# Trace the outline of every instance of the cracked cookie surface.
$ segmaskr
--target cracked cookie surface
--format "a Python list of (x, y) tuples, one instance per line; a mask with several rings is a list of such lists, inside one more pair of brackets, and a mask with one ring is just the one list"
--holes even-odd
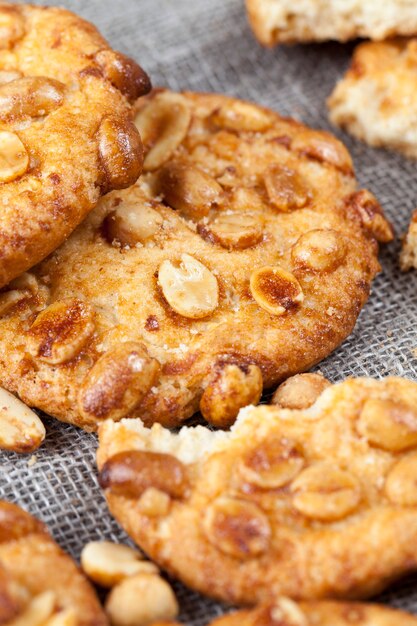
[(39, 624), (46, 626), (107, 626), (108, 622), (93, 589), (78, 569), (70, 557), (62, 551), (49, 535), (44, 525), (15, 505), (0, 500), (0, 623), (9, 626), (35, 626)]
[(74, 14), (59, 8), (1, 3), (0, 11), (0, 287), (44, 258), (69, 236), (105, 192), (130, 186), (140, 174), (142, 162), (142, 148), (139, 136), (131, 120), (130, 102), (150, 89), (148, 77), (134, 61), (112, 50), (94, 27)]
[(389, 241), (393, 234), (376, 199), (367, 190), (357, 190), (350, 157), (343, 145), (327, 133), (313, 130), (260, 107), (224, 96), (156, 91), (138, 103), (136, 119), (145, 147), (144, 173), (136, 185), (124, 191), (110, 193), (55, 253), (0, 294), (0, 347), (0, 383), (46, 413), (93, 430), (106, 418), (138, 417), (169, 426), (177, 425), (200, 409), (208, 422), (224, 428), (232, 423), (241, 407), (258, 401), (263, 390), (325, 358), (350, 333), (369, 292), (371, 282), (378, 270), (377, 241)]
[(385, 41), (360, 44), (355, 50), (350, 68), (334, 90), (328, 101), (330, 118), (333, 123), (344, 128), (351, 134), (372, 146), (398, 150), (410, 158), (417, 159), (417, 136), (415, 130), (417, 119), (417, 105), (415, 99), (415, 94), (417, 87), (417, 39), (394, 39)]
[(243, 409), (229, 432), (210, 430), (204, 427), (182, 428), (177, 435), (156, 424), (148, 430), (140, 420), (107, 421), (100, 429), (98, 459), (100, 478), (111, 512), (143, 550), (162, 567), (196, 590), (231, 603), (254, 604), (282, 595), (300, 599), (343, 598), (361, 598), (377, 593), (395, 578), (417, 568), (414, 545), (417, 537), (417, 492), (415, 478), (417, 463), (417, 384), (406, 379), (390, 378), (379, 381), (364, 378), (351, 380), (326, 388), (309, 408), (298, 410), (262, 405)]

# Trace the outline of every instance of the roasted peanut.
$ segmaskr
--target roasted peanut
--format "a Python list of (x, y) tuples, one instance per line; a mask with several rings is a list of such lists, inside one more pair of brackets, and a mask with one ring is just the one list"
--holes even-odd
[(27, 453), (32, 452), (40, 446), (45, 437), (45, 429), (43, 424), (39, 417), (17, 398), (5, 390), (0, 388), (0, 448), (20, 453)]
[(294, 443), (287, 439), (278, 439), (274, 439), (264, 441), (248, 452), (247, 452), (239, 465), (239, 472), (244, 482), (262, 489), (274, 489), (279, 488), (289, 483), (299, 474), (305, 463), (303, 456), (301, 452)]
[(41, 361), (52, 364), (61, 364), (67, 362), (77, 356), (95, 330), (94, 313), (90, 306), (81, 300), (70, 299), (56, 301), (39, 314), (28, 331), (28, 343), (27, 348), (30, 354)]
[(346, 257), (347, 249), (346, 244), (341, 234), (334, 230), (328, 229), (317, 229), (301, 235), (291, 250), (291, 257), (294, 264), (297, 269), (304, 269), (309, 271), (322, 272), (333, 271), (340, 266)]
[(106, 462), (100, 472), (100, 485), (105, 489), (110, 489), (112, 493), (131, 498), (139, 498), (148, 488), (154, 488), (167, 494), (173, 498), (182, 498), (186, 496), (188, 485), (188, 480), (186, 468), (181, 462), (172, 455), (145, 451), (133, 450), (118, 453)]
[(271, 403), (279, 406), (283, 408), (300, 410), (309, 408), (317, 399), (325, 389), (331, 386), (331, 383), (320, 374), (310, 373), (296, 375), (288, 379), (278, 387), (273, 396)]
[(385, 485), (385, 492), (390, 501), (395, 504), (401, 506), (408, 506), (413, 507), (417, 506), (417, 453), (413, 453), (404, 457), (396, 463), (388, 474)]
[(143, 153), (141, 140), (138, 132), (135, 126), (131, 121), (127, 119), (122, 122), (119, 119), (111, 117), (105, 117), (101, 123), (98, 132), (97, 137), (100, 160), (104, 171), (103, 190), (105, 192), (115, 189), (122, 189), (133, 185), (141, 174), (143, 159)]
[(255, 132), (261, 132), (266, 130), (272, 126), (275, 120), (273, 114), (249, 103), (236, 101), (233, 101), (217, 109), (211, 114), (210, 119), (215, 125), (228, 130)]
[(51, 591), (47, 591), (34, 597), (26, 608), (24, 612), (6, 626), (49, 626), (49, 619), (52, 617), (55, 610), (56, 599), (55, 594)]
[(263, 224), (260, 216), (256, 217), (254, 215), (238, 214), (221, 214), (210, 222), (198, 224), (197, 230), (202, 237), (207, 240), (220, 245), (225, 248), (231, 250), (242, 250), (253, 246), (259, 243), (263, 238)]
[(95, 56), (95, 59), (102, 69), (105, 77), (118, 89), (125, 95), (129, 102), (133, 102), (138, 98), (148, 93), (151, 89), (151, 83), (149, 77), (139, 65), (133, 60), (121, 53), (109, 49), (100, 50)]
[(247, 559), (261, 555), (268, 550), (271, 538), (271, 529), (267, 517), (255, 504), (242, 500), (225, 497), (220, 497), (208, 507), (204, 517), (203, 526), (207, 537), (213, 545), (224, 553), (239, 559)]
[(184, 98), (180, 95), (167, 92), (162, 92), (148, 102), (137, 114), (135, 122), (142, 138), (145, 149), (144, 171), (152, 171), (157, 169), (170, 159), (174, 152), (186, 137), (191, 121), (191, 113)]
[(29, 156), (24, 145), (17, 134), (7, 131), (0, 131), (0, 183), (5, 183), (13, 181), (25, 174), (29, 166)]
[(193, 257), (187, 254), (183, 254), (180, 261), (172, 262), (168, 260), (164, 261), (159, 268), (158, 281), (165, 299), (175, 312), (185, 317), (195, 319), (205, 317), (211, 313), (218, 307), (219, 299), (219, 292), (217, 279), (206, 266)]
[(264, 182), (270, 202), (272, 203), (274, 207), (281, 211), (286, 212), (304, 207), (312, 197), (311, 192), (299, 173), (294, 170), (287, 167), (276, 164), (268, 168), (264, 175)]
[(109, 242), (117, 241), (123, 246), (134, 246), (139, 243), (143, 244), (150, 239), (161, 229), (163, 222), (161, 215), (155, 210), (150, 207), (144, 206), (140, 206), (134, 203), (125, 202), (120, 205), (112, 212), (108, 214), (103, 224), (105, 235)]
[(179, 609), (174, 593), (168, 583), (159, 576), (146, 574), (139, 574), (125, 579), (111, 591), (106, 601), (105, 607), (112, 626), (147, 626), (161, 620), (171, 620), (177, 616)]
[(196, 166), (179, 161), (171, 161), (164, 165), (158, 173), (158, 188), (164, 199), (167, 204), (181, 213), (185, 217), (196, 221), (207, 215), (211, 207), (215, 204), (219, 202), (222, 194), (222, 189), (215, 179)]
[(385, 399), (371, 398), (366, 401), (357, 422), (357, 431), (368, 440), (370, 444), (388, 451), (397, 452), (405, 450), (412, 447), (417, 446), (417, 413), (412, 407), (405, 404), (400, 401)]
[(392, 226), (385, 218), (381, 207), (378, 201), (372, 193), (364, 189), (350, 195), (346, 201), (346, 209), (348, 216), (356, 221), (361, 225), (363, 229), (381, 243), (386, 243), (392, 241), (394, 234)]
[(87, 375), (81, 387), (78, 398), (79, 410), (85, 419), (112, 419), (117, 420), (124, 417), (137, 407), (153, 385), (160, 370), (160, 363), (155, 359), (150, 357), (146, 348), (143, 344), (131, 341), (120, 344), (101, 356)]
[(141, 573), (158, 574), (158, 569), (153, 563), (144, 560), (141, 554), (128, 546), (105, 541), (98, 541), (86, 544), (83, 549), (81, 555), (81, 565), (87, 576), (97, 584), (103, 587), (110, 588), (117, 584), (122, 580), (127, 577)]
[(266, 266), (252, 272), (250, 279), (250, 290), (253, 297), (260, 307), (264, 309), (269, 313), (273, 315), (282, 315), (288, 311), (297, 307), (304, 299), (304, 295), (301, 287), (294, 275), (280, 267)]
[(6, 120), (24, 118), (34, 118), (47, 115), (60, 106), (64, 102), (65, 85), (57, 80), (45, 77), (25, 77), (0, 85), (0, 119)]
[(359, 482), (351, 473), (324, 463), (318, 463), (301, 472), (291, 485), (293, 496), (292, 502), (295, 509), (309, 518), (324, 521), (332, 521), (342, 519), (354, 511), (358, 506), (361, 499), (361, 490)]
[(233, 424), (241, 408), (250, 404), (257, 404), (262, 394), (263, 384), (262, 373), (258, 366), (251, 364), (247, 366), (240, 366), (233, 364), (227, 364), (216, 372), (214, 378), (205, 389), (200, 402), (200, 411), (206, 420), (217, 427), (226, 428)]
[(330, 133), (313, 131), (314, 130), (305, 129), (299, 132), (292, 142), (291, 149), (301, 155), (333, 166), (346, 174), (353, 175), (353, 164), (349, 153), (343, 144), (331, 135)]

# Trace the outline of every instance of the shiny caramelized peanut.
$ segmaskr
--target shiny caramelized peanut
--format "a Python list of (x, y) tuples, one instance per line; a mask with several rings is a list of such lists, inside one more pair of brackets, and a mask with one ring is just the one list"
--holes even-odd
[(350, 155), (344, 145), (330, 134), (325, 132), (321, 132), (305, 129), (297, 134), (293, 140), (291, 145), (291, 149), (301, 155), (331, 165), (347, 174), (353, 175), (353, 164)]
[(180, 94), (166, 93), (158, 94), (139, 111), (135, 119), (135, 123), (141, 135), (145, 150), (144, 171), (150, 171), (156, 170), (169, 160), (178, 147), (186, 137), (191, 121), (191, 112), (185, 100)]
[(385, 484), (385, 493), (392, 503), (401, 506), (409, 506), (413, 507), (417, 506), (417, 452), (404, 457), (395, 464), (387, 476)]
[(280, 211), (286, 212), (302, 208), (307, 204), (311, 197), (311, 193), (306, 183), (298, 172), (290, 168), (276, 164), (268, 168), (264, 175), (264, 182), (269, 199), (273, 206)]
[(275, 120), (273, 115), (265, 110), (246, 102), (236, 101), (232, 101), (217, 109), (211, 114), (210, 119), (215, 125), (228, 130), (237, 131), (260, 132), (265, 131), (272, 126)]
[(240, 409), (250, 404), (257, 404), (261, 398), (263, 386), (262, 374), (260, 368), (253, 364), (246, 366), (240, 366), (233, 364), (227, 364), (215, 373), (214, 378), (205, 389), (200, 402), (200, 410), (204, 418), (210, 423), (218, 427), (226, 428), (233, 424), (238, 414)]
[(302, 454), (295, 444), (289, 440), (283, 438), (279, 439), (274, 438), (262, 442), (254, 448), (248, 451), (244, 456), (239, 466), (239, 472), (244, 482), (262, 489), (274, 489), (282, 487), (292, 481), (300, 472), (303, 467), (305, 462)]
[(271, 403), (279, 406), (283, 408), (299, 410), (309, 408), (317, 399), (325, 389), (331, 386), (331, 383), (320, 374), (310, 373), (296, 375), (288, 379), (278, 387), (273, 396)]
[(291, 485), (291, 491), (293, 495), (292, 503), (294, 508), (308, 518), (324, 521), (332, 521), (342, 519), (354, 511), (359, 505), (361, 498), (361, 487), (355, 476), (348, 472), (324, 463), (318, 463), (302, 471)]
[(140, 496), (149, 488), (155, 488), (167, 494), (171, 497), (180, 499), (186, 496), (188, 485), (188, 480), (186, 468), (181, 462), (172, 455), (145, 451), (134, 450), (119, 453), (109, 459), (104, 465), (100, 473), (100, 484), (104, 489), (108, 489), (115, 494), (130, 498), (136, 498)]
[(63, 103), (65, 90), (65, 85), (57, 80), (45, 77), (25, 77), (0, 85), (0, 119), (16, 119), (28, 117), (33, 118), (39, 117), (47, 115), (56, 109)]
[(203, 222), (198, 225), (197, 230), (202, 237), (207, 240), (220, 245), (225, 248), (231, 250), (243, 250), (258, 244), (263, 238), (263, 224), (261, 216), (248, 215), (235, 213), (237, 214), (221, 214), (207, 224)]
[(252, 272), (250, 279), (250, 291), (253, 297), (261, 308), (265, 309), (269, 313), (273, 315), (282, 315), (298, 306), (304, 299), (304, 295), (301, 287), (294, 275), (278, 266), (266, 266)]
[(210, 176), (199, 167), (179, 161), (170, 161), (163, 166), (158, 174), (158, 188), (164, 199), (167, 204), (178, 211), (185, 217), (196, 221), (207, 215), (211, 207), (215, 204), (219, 202), (222, 194), (222, 189), (215, 179)]
[(178, 616), (179, 608), (173, 591), (169, 584), (159, 576), (154, 575), (138, 574), (124, 580), (111, 591), (106, 601), (105, 608), (112, 626), (148, 626), (162, 620), (170, 620)]
[(16, 42), (22, 38), (25, 32), (25, 28), (23, 16), (21, 14), (18, 7), (14, 7), (10, 6), (0, 6), (0, 49), (4, 49), (11, 48)]
[(110, 49), (102, 49), (95, 56), (95, 60), (101, 67), (106, 78), (120, 91), (125, 95), (129, 102), (133, 102), (138, 98), (148, 93), (151, 89), (150, 79), (141, 67), (135, 61), (121, 53)]
[(142, 170), (143, 154), (141, 139), (135, 126), (130, 120), (125, 119), (123, 123), (120, 119), (111, 117), (105, 117), (101, 123), (97, 135), (100, 160), (104, 171), (103, 190), (118, 189), (126, 188), (134, 184), (137, 180)]
[(128, 546), (107, 541), (97, 541), (86, 544), (83, 549), (81, 555), (81, 566), (86, 575), (95, 583), (106, 588), (110, 588), (117, 584), (125, 578), (139, 573), (158, 574), (159, 570), (153, 563), (144, 560), (141, 554)]
[(78, 405), (80, 413), (86, 420), (109, 419), (118, 420), (127, 415), (138, 406), (153, 385), (160, 371), (160, 365), (158, 361), (150, 356), (145, 346), (140, 343), (132, 341), (120, 344), (101, 356), (87, 375), (82, 384), (78, 398)]
[(61, 610), (55, 614), (42, 624), (42, 626), (77, 626), (79, 619), (74, 609), (69, 609), (65, 610)]
[(5, 390), (0, 387), (0, 448), (20, 453), (27, 453), (35, 451), (45, 439), (45, 429), (43, 424), (39, 417), (17, 398)]
[(415, 446), (417, 446), (417, 413), (413, 407), (407, 405), (400, 401), (385, 399), (372, 398), (367, 400), (362, 410), (357, 422), (357, 429), (360, 434), (365, 437), (371, 445), (393, 452), (399, 452)]
[(183, 254), (180, 261), (174, 262), (166, 260), (161, 264), (158, 274), (158, 281), (165, 299), (175, 312), (187, 318), (196, 319), (205, 317), (211, 313), (219, 306), (219, 291), (217, 279), (206, 266), (193, 257), (187, 254)]
[(29, 166), (29, 156), (24, 145), (17, 134), (7, 131), (0, 131), (0, 183), (5, 183), (13, 181), (25, 174)]
[[(300, 606), (290, 599), (285, 597), (280, 597), (268, 609), (272, 622), (271, 626), (275, 623), (280, 624), (280, 623), (286, 626), (313, 626), (308, 619)], [(253, 624), (253, 626), (262, 626), (262, 624)]]
[(392, 241), (394, 234), (392, 226), (385, 218), (380, 204), (373, 194), (367, 190), (363, 189), (350, 195), (346, 201), (346, 209), (349, 216), (359, 222), (363, 229), (376, 239), (378, 242), (385, 243)]
[(330, 271), (334, 271), (344, 261), (347, 251), (346, 245), (342, 235), (336, 231), (329, 229), (317, 229), (301, 235), (291, 250), (291, 257), (295, 267), (309, 271), (323, 272)]
[(62, 364), (77, 356), (93, 333), (95, 329), (94, 318), (94, 313), (90, 306), (81, 300), (70, 299), (55, 302), (42, 311), (37, 317), (28, 331), (28, 344), (27, 348), (30, 354), (41, 361), (52, 364)]
[(150, 239), (161, 229), (163, 222), (162, 216), (155, 210), (150, 207), (143, 206), (133, 203), (124, 202), (106, 217), (103, 224), (104, 232), (107, 239), (110, 243), (117, 241), (123, 246), (134, 246), (139, 243), (143, 244)]
[(207, 537), (214, 546), (224, 553), (239, 559), (247, 559), (259, 556), (269, 549), (271, 538), (271, 530), (268, 519), (264, 513), (254, 504), (248, 501), (225, 497), (220, 497), (207, 508), (203, 522), (203, 527)]

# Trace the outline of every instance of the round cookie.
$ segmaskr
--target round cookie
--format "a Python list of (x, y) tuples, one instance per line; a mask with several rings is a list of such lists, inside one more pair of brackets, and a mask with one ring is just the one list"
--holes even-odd
[(100, 478), (111, 512), (128, 533), (153, 560), (189, 586), (203, 593), (231, 603), (254, 604), (285, 595), (299, 599), (360, 598), (375, 594), (396, 577), (417, 569), (415, 545), (417, 538), (417, 383), (392, 377), (380, 381), (365, 378), (350, 380), (327, 388), (309, 408), (299, 410), (262, 405), (244, 408), (230, 431), (213, 431), (204, 427), (182, 428), (177, 435), (156, 424), (148, 430), (140, 420), (107, 421), (101, 426), (98, 459)]
[(45, 526), (18, 507), (4, 501), (0, 501), (0, 623), (12, 626), (28, 626), (32, 624), (41, 624), (45, 626), (107, 626), (108, 622), (93, 589), (68, 555), (63, 552), (48, 534)]
[[(417, 618), (413, 615), (381, 605), (347, 602), (321, 601), (301, 602), (297, 603), (288, 598), (280, 597), (269, 604), (250, 610), (243, 610), (230, 613), (211, 622), (209, 626), (351, 626), (355, 624), (359, 626), (417, 626)], [(175, 626), (175, 622), (158, 622), (153, 626)]]
[(157, 421), (167, 426), (177, 425), (200, 409), (206, 420), (221, 428), (232, 424), (240, 408), (258, 401), (263, 390), (323, 359), (351, 332), (378, 269), (377, 241), (389, 241), (393, 234), (375, 198), (368, 191), (357, 189), (350, 158), (343, 145), (327, 133), (312, 130), (260, 107), (218, 95), (178, 94), (161, 91), (141, 100), (136, 119), (145, 147), (144, 176), (127, 191), (110, 193), (54, 254), (0, 296), (0, 384), (47, 413), (87, 429), (95, 429), (105, 418), (142, 417), (148, 424)]
[(105, 192), (126, 187), (134, 183), (141, 171), (142, 153), (140, 138), (130, 119), (131, 113), (129, 103), (150, 90), (148, 77), (134, 61), (112, 50), (94, 27), (72, 13), (58, 8), (1, 3), (0, 11), (0, 287), (44, 258), (66, 239)]

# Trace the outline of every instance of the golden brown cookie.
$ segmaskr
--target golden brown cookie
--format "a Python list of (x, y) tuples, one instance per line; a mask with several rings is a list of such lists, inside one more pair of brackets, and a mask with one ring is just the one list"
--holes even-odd
[(268, 46), (284, 43), (311, 42), (331, 40), (344, 41), (361, 37), (376, 40), (381, 40), (397, 35), (412, 35), (417, 33), (417, 16), (414, 4), (408, 0), (385, 0), (379, 4), (372, 0), (344, 0), (340, 2), (333, 0), (304, 0), (300, 3), (289, 0), (246, 0), (249, 20), (256, 36), (261, 43)]
[(33, 626), (41, 624), (45, 626), (106, 626), (108, 622), (92, 588), (68, 555), (61, 550), (47, 532), (45, 526), (18, 507), (4, 501), (0, 501), (0, 624), (11, 626)]
[(360, 377), (327, 388), (308, 409), (295, 410), (263, 405), (243, 409), (230, 432), (212, 431), (205, 427), (183, 428), (176, 435), (156, 424), (149, 430), (138, 420), (107, 421), (100, 429), (98, 460), (100, 478), (111, 512), (143, 550), (162, 567), (191, 587), (203, 593), (232, 603), (255, 604), (282, 595), (302, 599), (367, 597), (381, 590), (394, 578), (417, 569), (415, 545), (417, 538), (417, 383), (398, 378), (389, 378), (379, 381)]
[(142, 152), (140, 138), (130, 119), (131, 113), (129, 103), (150, 90), (149, 80), (141, 68), (129, 58), (112, 50), (94, 27), (77, 16), (63, 9), (1, 3), (0, 11), (0, 287), (44, 258), (67, 237), (106, 192), (126, 187), (135, 182), (141, 172)]
[[(297, 603), (285, 597), (279, 597), (269, 604), (250, 610), (232, 612), (211, 622), (209, 626), (362, 626), (417, 626), (417, 617), (382, 605), (347, 602), (321, 601), (301, 602)], [(158, 622), (152, 626), (174, 626), (175, 622)]]
[(396, 39), (378, 43), (363, 43), (356, 48), (350, 69), (336, 87), (328, 101), (331, 122), (344, 128), (353, 135), (372, 146), (397, 150), (412, 158), (417, 158), (417, 136), (415, 130), (417, 115), (417, 102), (415, 96), (417, 88), (417, 39)]
[(105, 418), (141, 417), (149, 423), (176, 425), (199, 410), (209, 422), (222, 427), (232, 424), (240, 408), (258, 401), (263, 390), (325, 358), (351, 331), (369, 292), (371, 281), (378, 270), (377, 241), (389, 241), (393, 234), (375, 198), (366, 190), (357, 190), (351, 160), (344, 146), (329, 134), (312, 130), (260, 107), (223, 96), (156, 92), (139, 104), (136, 120), (145, 144), (144, 174), (136, 185), (125, 191), (109, 194), (60, 249), (18, 283), (12, 283), (0, 297), (0, 383), (35, 406), (60, 419), (94, 430)]

